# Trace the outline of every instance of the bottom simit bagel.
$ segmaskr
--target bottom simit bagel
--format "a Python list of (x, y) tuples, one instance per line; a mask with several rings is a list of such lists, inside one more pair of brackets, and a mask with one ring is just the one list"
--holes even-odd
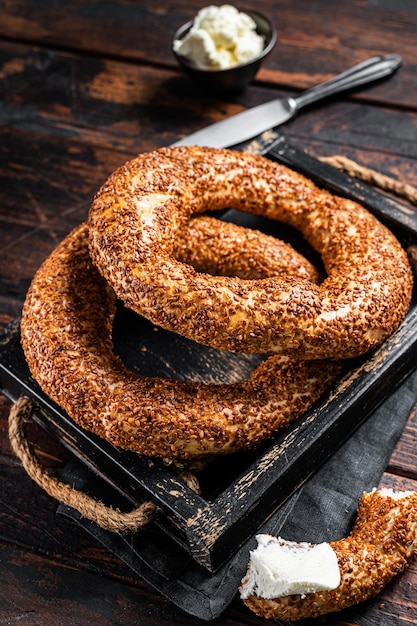
[(88, 250), (88, 225), (82, 223), (49, 256), (34, 277), (24, 304), (21, 326), (22, 344), (32, 375), (48, 395), (63, 408), (76, 423), (119, 447), (166, 460), (184, 459), (196, 456), (222, 454), (251, 448), (287, 425), (316, 401), (341, 373), (341, 364), (330, 361), (296, 361), (284, 356), (271, 356), (259, 366), (248, 380), (233, 384), (208, 384), (139, 376), (128, 370), (113, 351), (112, 328), (116, 304), (115, 294), (92, 264)]

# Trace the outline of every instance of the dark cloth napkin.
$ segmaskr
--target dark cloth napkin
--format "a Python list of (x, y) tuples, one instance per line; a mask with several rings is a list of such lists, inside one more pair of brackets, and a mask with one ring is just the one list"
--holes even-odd
[[(353, 435), (315, 475), (285, 503), (259, 531), (292, 540), (314, 542), (336, 540), (348, 534), (356, 513), (358, 501), (364, 491), (369, 491), (377, 486), (417, 399), (417, 371), (409, 377), (359, 428)], [(171, 553), (160, 539), (157, 529), (145, 529), (130, 537), (111, 533), (84, 519), (75, 511), (61, 504), (58, 512), (74, 520), (127, 564), (134, 572), (184, 611), (202, 620), (212, 620), (220, 616), (235, 596), (240, 582), (246, 571), (249, 559), (249, 551), (257, 547), (256, 537), (251, 538), (217, 573), (211, 574), (193, 561), (186, 552)], [(72, 462), (65, 469), (64, 479), (72, 481), (78, 489), (90, 488), (96, 478), (78, 462)]]

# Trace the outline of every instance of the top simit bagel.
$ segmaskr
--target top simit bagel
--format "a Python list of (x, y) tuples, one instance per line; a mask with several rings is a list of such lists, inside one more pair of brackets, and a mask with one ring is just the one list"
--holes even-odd
[[(94, 264), (126, 305), (155, 324), (207, 345), (236, 352), (279, 353), (303, 359), (348, 358), (362, 354), (378, 345), (398, 327), (408, 311), (412, 289), (412, 275), (405, 252), (393, 234), (362, 206), (321, 189), (304, 177), (266, 158), (229, 150), (194, 147), (165, 148), (140, 155), (113, 173), (95, 197), (89, 214), (90, 252)], [(245, 280), (238, 277), (214, 276), (198, 271), (174, 257), (176, 237), (192, 215), (229, 207), (277, 220), (297, 228), (321, 256), (327, 275), (320, 285), (288, 277), (273, 277), (256, 280)]]

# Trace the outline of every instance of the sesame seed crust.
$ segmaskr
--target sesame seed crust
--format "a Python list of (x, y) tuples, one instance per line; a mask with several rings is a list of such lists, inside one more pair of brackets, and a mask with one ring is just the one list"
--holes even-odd
[(91, 262), (88, 249), (88, 224), (81, 224), (49, 256), (35, 275), (25, 300), (21, 325), (22, 345), (32, 374), (42, 388), (76, 423), (121, 448), (170, 461), (206, 455), (223, 454), (251, 448), (270, 437), (306, 410), (341, 374), (341, 364), (329, 361), (298, 361), (282, 355), (271, 356), (257, 368), (249, 379), (235, 384), (208, 384), (139, 376), (127, 369), (113, 350), (112, 327), (116, 304), (115, 294)]
[(342, 580), (336, 589), (302, 595), (294, 595), (273, 599), (265, 599), (252, 595), (242, 601), (257, 615), (267, 618), (294, 621), (316, 617), (341, 610), (377, 595), (392, 578), (406, 568), (417, 553), (417, 492), (399, 492), (393, 497), (381, 491), (374, 491), (370, 493), (364, 493), (359, 503), (356, 521), (349, 537), (329, 543), (336, 553)]
[[(138, 156), (111, 175), (96, 196), (90, 211), (90, 253), (95, 265), (127, 306), (162, 327), (212, 347), (238, 352), (285, 354), (300, 359), (348, 358), (363, 354), (378, 345), (400, 325), (411, 303), (412, 274), (405, 252), (393, 234), (360, 205), (320, 189), (304, 177), (263, 157), (229, 150), (194, 147), (163, 148)], [(319, 286), (293, 277), (277, 276), (248, 280), (235, 276), (208, 275), (183, 262), (178, 254), (178, 242), (181, 238), (181, 230), (193, 214), (231, 207), (284, 222), (298, 229), (322, 257), (327, 276)]]
[(258, 279), (275, 276), (291, 276), (304, 280), (308, 280), (318, 284), (322, 279), (316, 267), (287, 243), (259, 231), (240, 226), (230, 222), (221, 221), (215, 218), (207, 216), (198, 216), (190, 219), (187, 227), (181, 230), (181, 236), (176, 240), (173, 252), (174, 257), (184, 263), (191, 264), (196, 271), (209, 273), (213, 275), (234, 276), (247, 280)]

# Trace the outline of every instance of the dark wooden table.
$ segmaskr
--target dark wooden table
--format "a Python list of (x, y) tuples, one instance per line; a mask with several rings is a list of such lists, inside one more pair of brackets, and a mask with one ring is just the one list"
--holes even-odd
[[(19, 316), (27, 288), (38, 266), (64, 235), (85, 218), (94, 192), (116, 167), (139, 152), (166, 145), (194, 129), (275, 97), (292, 95), (368, 57), (393, 52), (403, 56), (403, 67), (392, 79), (309, 111), (283, 126), (286, 136), (317, 155), (341, 154), (417, 186), (417, 4), (412, 0), (353, 0), (349, 3), (330, 0), (258, 0), (256, 8), (273, 18), (278, 32), (277, 45), (253, 84), (243, 93), (221, 97), (202, 91), (181, 74), (170, 53), (170, 39), (175, 29), (193, 16), (203, 4), (189, 0), (151, 4), (142, 0), (0, 1), (0, 224), (0, 323), (2, 328)], [(0, 395), (0, 623), (57, 626), (69, 625), (195, 624), (199, 621), (181, 612), (136, 577), (123, 563), (84, 533), (56, 516), (56, 502), (34, 485), (10, 450), (7, 434), (9, 400)], [(417, 623), (417, 561), (374, 600), (317, 623), (384, 626)], [(382, 479), (384, 485), (417, 489), (417, 423), (414, 411)], [(46, 467), (59, 467), (70, 454), (33, 425), (30, 434)], [(248, 612), (237, 597), (216, 624), (230, 625), (267, 623)]]

